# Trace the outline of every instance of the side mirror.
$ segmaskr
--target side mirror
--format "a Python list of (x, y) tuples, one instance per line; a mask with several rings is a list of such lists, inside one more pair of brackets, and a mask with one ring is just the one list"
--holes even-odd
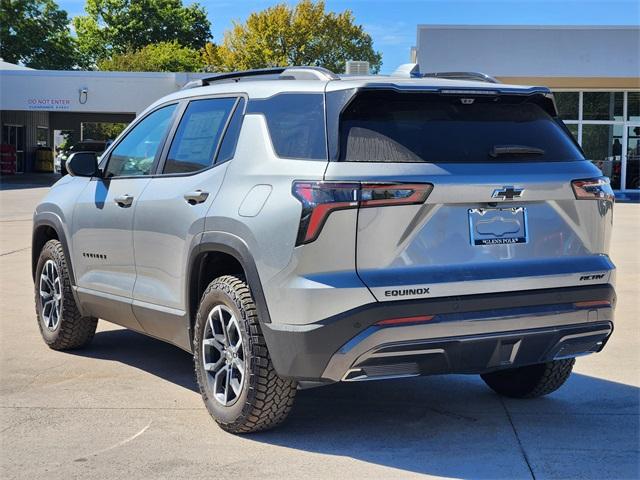
[(66, 162), (66, 168), (69, 174), (73, 176), (84, 177), (91, 177), (99, 174), (97, 158), (95, 152), (77, 152), (70, 155)]

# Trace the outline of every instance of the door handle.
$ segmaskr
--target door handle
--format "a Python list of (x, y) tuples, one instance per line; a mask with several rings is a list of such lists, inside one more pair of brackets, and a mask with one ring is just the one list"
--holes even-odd
[(201, 190), (195, 190), (197, 191), (189, 192), (184, 194), (184, 198), (190, 205), (194, 205), (202, 203), (208, 198), (209, 193)]
[(115, 203), (119, 206), (125, 208), (129, 207), (131, 206), (134, 199), (134, 197), (128, 194), (124, 194), (124, 195), (117, 197), (114, 198)]

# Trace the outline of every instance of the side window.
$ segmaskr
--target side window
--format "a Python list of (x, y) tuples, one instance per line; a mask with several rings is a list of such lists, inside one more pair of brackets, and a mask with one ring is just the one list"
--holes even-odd
[(243, 119), (245, 102), (244, 98), (240, 98), (226, 131), (216, 158), (216, 164), (225, 162), (233, 158), (239, 137)]
[(247, 113), (259, 113), (265, 115), (271, 139), (277, 155), (282, 158), (289, 158), (323, 160), (327, 160), (324, 113), (324, 95), (307, 93), (283, 93), (264, 100), (250, 100)]
[(195, 172), (207, 168), (213, 164), (215, 154), (229, 116), (236, 102), (236, 98), (217, 98), (213, 99), (195, 100), (190, 102), (180, 122), (170, 148), (163, 170), (164, 174)]
[(172, 117), (177, 105), (173, 104), (160, 108), (147, 116), (130, 131), (126, 136), (113, 150), (108, 161), (105, 174), (107, 178), (122, 176), (140, 176), (150, 174), (156, 156), (160, 148), (166, 132), (170, 126)]

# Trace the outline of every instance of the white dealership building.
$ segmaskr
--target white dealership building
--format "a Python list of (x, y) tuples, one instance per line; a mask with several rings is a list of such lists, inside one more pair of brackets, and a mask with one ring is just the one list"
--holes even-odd
[[(548, 86), (554, 91), (561, 116), (582, 146), (587, 156), (596, 162), (611, 179), (615, 190), (638, 189), (640, 157), (640, 26), (486, 26), (418, 25), (416, 45), (411, 51), (412, 61), (419, 63), (421, 72), (456, 71), (477, 71), (489, 74), (506, 83)], [(35, 150), (40, 146), (53, 146), (54, 131), (72, 132), (73, 140), (80, 140), (83, 124), (90, 122), (129, 122), (152, 101), (180, 88), (190, 80), (207, 74), (163, 73), (141, 73), (32, 70), (2, 62), (0, 66), (0, 144), (11, 144), (17, 152), (17, 171), (31, 171), (34, 166)]]
[(587, 157), (595, 161), (612, 180), (615, 190), (637, 190), (639, 186), (640, 146), (640, 26), (508, 26), (418, 25), (416, 46), (411, 50), (412, 61), (419, 63), (423, 72), (454, 71), (479, 71), (490, 75), (505, 83), (549, 86), (554, 92), (560, 115), (581, 145)]
[(129, 123), (139, 113), (156, 100), (179, 89), (189, 81), (208, 74), (117, 72), (85, 71), (50, 71), (29, 69), (0, 61), (0, 144), (11, 144), (16, 152), (16, 173), (33, 171), (35, 166), (35, 151), (40, 147), (52, 147), (56, 131), (71, 132), (71, 141), (79, 141), (82, 134), (82, 125), (90, 122)]

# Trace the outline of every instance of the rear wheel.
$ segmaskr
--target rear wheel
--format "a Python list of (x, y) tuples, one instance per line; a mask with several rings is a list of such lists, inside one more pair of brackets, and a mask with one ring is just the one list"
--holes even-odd
[(571, 374), (575, 358), (566, 359), (512, 369), (502, 370), (480, 375), (486, 384), (496, 392), (502, 395), (515, 398), (534, 398), (546, 395), (555, 391), (563, 385)]
[(65, 350), (83, 347), (90, 343), (94, 336), (98, 320), (93, 317), (83, 317), (78, 309), (73, 294), (67, 261), (61, 243), (57, 240), (49, 240), (44, 246), (40, 254), (36, 270), (35, 283), (35, 300), (39, 329), (44, 340), (50, 348), (57, 350)]
[(291, 380), (280, 378), (274, 370), (264, 338), (261, 331), (256, 308), (249, 289), (243, 278), (232, 276), (222, 276), (211, 282), (203, 294), (196, 319), (193, 349), (196, 377), (203, 400), (210, 414), (224, 430), (234, 433), (246, 433), (269, 429), (284, 421), (292, 407), (296, 391), (296, 383)]

